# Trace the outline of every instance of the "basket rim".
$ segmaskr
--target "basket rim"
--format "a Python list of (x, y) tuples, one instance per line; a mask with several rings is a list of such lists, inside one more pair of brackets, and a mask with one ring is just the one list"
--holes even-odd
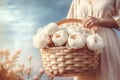
[(80, 19), (70, 18), (68, 19), (64, 19), (57, 22), (58, 27), (59, 26), (66, 23), (74, 22), (78, 23), (82, 23), (82, 20)]
[(50, 51), (54, 50), (52, 51), (59, 50), (69, 50), (71, 52), (72, 50), (72, 52), (80, 50), (87, 50), (91, 52), (96, 53), (95, 51), (91, 50), (87, 47), (85, 46), (86, 47), (76, 49), (72, 48), (68, 48), (64, 46), (57, 47), (55, 46), (53, 47), (52, 47), (40, 49), (40, 53), (42, 51)]

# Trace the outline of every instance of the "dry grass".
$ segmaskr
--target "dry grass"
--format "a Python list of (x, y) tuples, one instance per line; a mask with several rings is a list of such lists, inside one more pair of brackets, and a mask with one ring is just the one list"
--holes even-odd
[(22, 80), (22, 77), (21, 77), (17, 75), (13, 72), (10, 72), (8, 75), (8, 70), (6, 69), (2, 66), (1, 67), (0, 76), (0, 80)]

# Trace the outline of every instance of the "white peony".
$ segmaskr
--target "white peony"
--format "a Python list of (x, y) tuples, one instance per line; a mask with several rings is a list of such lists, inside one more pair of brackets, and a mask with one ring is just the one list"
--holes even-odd
[(45, 33), (44, 30), (44, 28), (40, 28), (37, 30), (37, 34), (40, 33)]
[(89, 49), (94, 51), (100, 53), (102, 52), (105, 45), (102, 38), (97, 34), (91, 34), (93, 35), (89, 35), (87, 38), (86, 42), (87, 46)]
[(67, 29), (66, 25), (60, 25), (59, 27), (58, 25), (58, 30), (66, 30)]
[(84, 37), (86, 38), (90, 35), (93, 34), (92, 30), (87, 28), (81, 28), (83, 32)]
[(49, 42), (49, 37), (45, 34), (43, 32), (39, 32), (39, 33), (33, 36), (33, 43), (34, 47), (39, 48), (41, 49), (46, 47)]
[(68, 38), (68, 34), (66, 30), (60, 30), (58, 31), (54, 34), (53, 35), (52, 40), (55, 46), (61, 46), (65, 44), (67, 42)]
[(83, 33), (82, 29), (79, 27), (68, 27), (67, 30), (68, 33), (70, 34), (74, 32), (78, 32)]
[(58, 27), (56, 23), (50, 23), (44, 27), (44, 31), (46, 35), (52, 35), (56, 32), (58, 31)]
[(70, 34), (68, 39), (68, 43), (70, 47), (75, 49), (82, 48), (85, 46), (85, 39), (83, 35), (81, 33), (77, 32), (74, 32)]

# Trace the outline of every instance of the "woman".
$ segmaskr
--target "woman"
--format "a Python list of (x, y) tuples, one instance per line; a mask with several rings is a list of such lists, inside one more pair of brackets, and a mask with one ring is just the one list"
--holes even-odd
[(118, 37), (113, 29), (119, 29), (120, 27), (120, 17), (119, 13), (120, 5), (120, 0), (73, 0), (73, 1), (70, 8), (67, 18), (73, 18), (82, 19), (82, 25), (87, 28), (96, 27), (101, 27), (99, 28), (98, 28), (97, 32), (103, 39), (105, 43), (105, 47), (103, 52), (100, 57), (100, 68), (96, 75), (90, 75), (86, 77), (75, 77), (74, 80), (120, 80), (120, 47), (120, 42)]

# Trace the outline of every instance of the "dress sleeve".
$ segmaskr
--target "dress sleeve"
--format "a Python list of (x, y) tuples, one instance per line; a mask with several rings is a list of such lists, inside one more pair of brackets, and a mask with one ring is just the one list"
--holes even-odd
[(70, 8), (68, 12), (67, 18), (76, 18), (76, 13), (77, 7), (80, 2), (80, 0), (72, 0), (72, 2)]
[(115, 14), (117, 15), (113, 16), (113, 18), (117, 23), (119, 27), (119, 31), (120, 29), (120, 0), (113, 0), (115, 1), (114, 4)]

